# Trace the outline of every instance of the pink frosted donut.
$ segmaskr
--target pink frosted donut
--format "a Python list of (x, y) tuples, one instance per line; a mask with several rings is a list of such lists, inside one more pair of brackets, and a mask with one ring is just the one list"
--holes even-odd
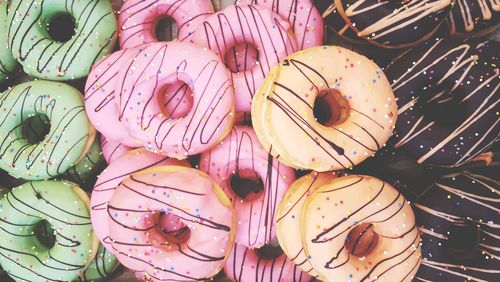
[(272, 282), (276, 281), (285, 282), (294, 282), (300, 280), (294, 280), (294, 265), (287, 257), (284, 253), (279, 254), (279, 248), (271, 251), (271, 254), (260, 253), (262, 249), (251, 249), (241, 245), (235, 244), (227, 261), (224, 267), (224, 271), (229, 278), (233, 281), (238, 281), (242, 282), (246, 281), (267, 282)]
[(158, 42), (155, 32), (156, 25), (160, 19), (167, 16), (175, 20), (178, 26), (178, 40), (183, 41), (188, 41), (200, 23), (209, 15), (213, 13), (213, 8), (210, 0), (127, 0), (121, 8), (119, 15), (119, 38), (121, 49), (130, 48), (153, 42)]
[[(180, 159), (186, 158), (190, 155), (198, 154), (214, 146), (227, 135), (234, 123), (234, 97), (228, 72), (221, 60), (210, 51), (198, 47), (190, 43), (176, 42), (167, 43), (151, 43), (134, 57), (129, 65), (123, 67), (118, 79), (119, 86), (117, 90), (120, 94), (120, 113), (119, 118), (127, 127), (132, 135), (146, 145), (149, 150)], [(191, 91), (192, 106), (185, 112), (185, 116), (172, 116), (170, 112), (164, 109), (158, 98), (163, 95), (164, 89), (173, 83), (187, 84)]]
[(277, 211), (278, 205), (289, 186), (295, 179), (295, 171), (272, 158), (260, 144), (252, 128), (247, 126), (235, 126), (228, 137), (212, 150), (201, 154), (200, 169), (208, 173), (221, 187), (231, 200), (236, 212), (238, 220), (238, 228), (236, 236), (236, 243), (249, 247), (258, 248), (275, 238), (275, 215)]
[(231, 73), (236, 97), (235, 111), (250, 112), (252, 97), (272, 67), (285, 57), (294, 52), (297, 44), (289, 23), (270, 10), (259, 6), (248, 5), (230, 6), (207, 18), (197, 29), (192, 39), (195, 44), (207, 47), (223, 59), (228, 51), (233, 50), (234, 46), (244, 43), (253, 45), (258, 51), (258, 64), (251, 69), (235, 73)]
[(126, 153), (131, 150), (133, 150), (133, 148), (127, 146), (115, 141), (106, 139), (105, 135), (101, 135), (100, 138), (100, 142), (101, 146), (102, 154), (106, 162), (109, 164), (117, 158), (118, 158)]
[(199, 170), (176, 166), (164, 166), (150, 169), (133, 174), (122, 182), (115, 191), (108, 205), (108, 219), (112, 248), (123, 265), (133, 270), (144, 280), (153, 281), (196, 281), (213, 276), (221, 270), (234, 243), (236, 220), (228, 198), (211, 178)]
[(136, 149), (126, 153), (118, 158), (112, 163), (100, 174), (91, 194), (91, 219), (94, 231), (97, 237), (108, 250), (114, 252), (110, 244), (109, 235), (107, 206), (116, 188), (124, 178), (138, 171), (156, 166), (169, 165), (174, 165), (189, 166), (189, 162), (172, 159), (165, 156), (154, 154), (144, 149)]

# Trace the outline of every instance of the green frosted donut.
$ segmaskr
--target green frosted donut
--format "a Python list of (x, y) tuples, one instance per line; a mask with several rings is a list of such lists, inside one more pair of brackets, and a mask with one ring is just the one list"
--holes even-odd
[(98, 281), (103, 280), (106, 278), (118, 267), (119, 263), (117, 259), (113, 254), (106, 250), (102, 244), (101, 244), (96, 255), (94, 259), (91, 263), (83, 273), (78, 281), (86, 282), (87, 281)]
[(92, 188), (97, 178), (97, 175), (101, 172), (105, 165), (105, 162), (102, 156), (101, 148), (99, 138), (95, 138), (90, 148), (83, 159), (74, 166), (68, 169), (62, 176), (62, 178), (78, 183), (81, 187), (85, 189)]
[(11, 74), (15, 72), (18, 66), (18, 62), (14, 59), (10, 50), (8, 47), (8, 20), (7, 13), (9, 4), (8, 1), (0, 1), (0, 83), (4, 82), (9, 76)]
[[(115, 15), (108, 0), (13, 0), (8, 15), (11, 24), (8, 31), (9, 45), (15, 58), (21, 63), (25, 72), (35, 77), (53, 80), (67, 80), (85, 77), (90, 71), (92, 64), (113, 50), (116, 41), (117, 27)], [(52, 38), (48, 30), (52, 20), (65, 17), (71, 17), (75, 27), (73, 35), (65, 42), (59, 42)], [(54, 24), (53, 30), (69, 24), (65, 23)]]
[[(76, 89), (63, 83), (44, 81), (33, 81), (20, 84), (0, 94), (0, 167), (14, 177), (29, 180), (36, 180), (53, 178), (63, 173), (82, 159), (95, 138), (95, 130), (91, 125), (85, 112), (81, 93)], [(34, 144), (30, 144), (23, 135), (23, 125), (25, 121), (38, 115), (46, 115), (50, 121), (50, 130), (43, 140)]]
[[(12, 189), (0, 202), (0, 262), (4, 270), (16, 281), (72, 281), (78, 279), (79, 273), (85, 269), (93, 259), (98, 246), (94, 239), (88, 206), (89, 199), (83, 190), (71, 183), (60, 181), (32, 181)], [(42, 243), (38, 238), (35, 232), (42, 222), (48, 222), (51, 226), (48, 230), (54, 230), (54, 245), (50, 248)]]

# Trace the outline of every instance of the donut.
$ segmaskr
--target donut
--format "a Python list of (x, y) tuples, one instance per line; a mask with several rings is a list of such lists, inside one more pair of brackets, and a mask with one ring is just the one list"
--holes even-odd
[(279, 155), (280, 161), (289, 166), (304, 169), (310, 169), (320, 172), (349, 168), (361, 162), (381, 148), (390, 137), (397, 117), (396, 103), (390, 85), (381, 69), (366, 57), (341, 47), (331, 46), (322, 46), (300, 51), (282, 61), (266, 79), (255, 95), (252, 106), (252, 123), (259, 139), (264, 147), (275, 157)]
[(202, 153), (200, 160), (200, 169), (212, 177), (221, 187), (231, 200), (238, 220), (238, 228), (236, 234), (236, 243), (253, 248), (260, 248), (275, 237), (275, 218), (277, 207), (288, 187), (295, 180), (295, 170), (280, 163), (277, 159), (272, 158), (260, 144), (257, 137), (250, 126), (235, 126), (229, 135), (220, 144), (209, 151)]
[(415, 221), (415, 217), (411, 207), (402, 194), (390, 185), (374, 177), (359, 175), (352, 175), (337, 178), (320, 187), (307, 197), (303, 204), (300, 224), (303, 247), (306, 254), (310, 257), (309, 261), (323, 281), (343, 280), (348, 281), (370, 281), (374, 280), (395, 281), (411, 281), (419, 267), (421, 254), (419, 233)]
[(93, 230), (96, 236), (107, 249), (113, 253), (115, 252), (111, 247), (109, 237), (109, 231), (107, 218), (108, 216), (107, 209), (108, 203), (112, 196), (116, 187), (120, 184), (120, 182), (133, 173), (156, 166), (176, 165), (185, 166), (189, 166), (188, 162), (171, 159), (165, 156), (154, 154), (142, 148), (129, 151), (118, 157), (114, 162), (109, 164), (107, 168), (100, 174), (94, 186), (91, 196), (90, 202), (91, 210), (90, 212), (93, 226)]
[(178, 40), (189, 42), (196, 29), (206, 17), (213, 13), (213, 8), (210, 0), (139, 0), (127, 0), (120, 10), (119, 17), (119, 37), (120, 45), (122, 49), (137, 47), (143, 44), (161, 41), (156, 36), (159, 21), (163, 18), (169, 17), (175, 21), (178, 27)]
[[(228, 134), (234, 123), (234, 96), (229, 74), (222, 61), (209, 50), (200, 48), (190, 43), (178, 42), (152, 43), (142, 50), (132, 59), (132, 63), (122, 68), (118, 78), (120, 98), (120, 109), (119, 120), (128, 127), (130, 134), (141, 141), (151, 151), (180, 159), (200, 153), (216, 145)], [(192, 107), (182, 116), (172, 116), (169, 111), (164, 110), (159, 98), (165, 88), (173, 83), (185, 83), (192, 91)]]
[(141, 171), (134, 174), (122, 181), (113, 194), (108, 206), (108, 219), (111, 244), (120, 262), (140, 275), (146, 280), (160, 281), (169, 280), (202, 280), (215, 275), (221, 270), (234, 243), (234, 236), (236, 228), (236, 220), (229, 200), (215, 182), (207, 175), (196, 169), (174, 166), (164, 166)]
[(497, 259), (499, 255), (500, 243), (498, 192), (499, 183), (497, 166), (492, 174), (475, 171), (466, 171), (445, 176), (428, 188), (415, 202), (415, 210), (418, 225), (422, 235), (422, 264), (415, 278), (420, 281), (436, 280), (445, 281), (496, 281), (500, 271), (500, 266)]
[(92, 188), (95, 182), (97, 176), (101, 171), (104, 167), (105, 164), (102, 156), (101, 147), (99, 142), (99, 138), (95, 138), (92, 144), (82, 160), (81, 160), (75, 165), (67, 170), (61, 177), (65, 179), (76, 183), (86, 190), (88, 188)]
[[(82, 78), (88, 75), (92, 65), (113, 49), (117, 37), (116, 19), (109, 1), (103, 0), (78, 1), (74, 0), (67, 1), (49, 0), (42, 1), (28, 0), (19, 0), (12, 2), (8, 15), (10, 24), (8, 32), (9, 46), (13, 55), (23, 67), (25, 73), (38, 78), (53, 80), (70, 80)], [(71, 34), (60, 39), (58, 34), (63, 34), (64, 28), (75, 27)]]
[(331, 173), (321, 173), (311, 172), (292, 183), (283, 198), (278, 207), (278, 211), (276, 215), (276, 232), (277, 238), (283, 251), (293, 263), (306, 273), (318, 278), (318, 275), (310, 263), (303, 249), (301, 241), (301, 234), (300, 221), (303, 203), (310, 193), (335, 178), (335, 174)]
[(102, 154), (105, 161), (109, 164), (117, 158), (121, 156), (129, 151), (133, 150), (133, 148), (127, 146), (112, 140), (108, 140), (104, 135), (101, 135), (100, 142), (102, 150)]
[(383, 47), (392, 48), (398, 48), (415, 46), (431, 37), (436, 32), (440, 25), (446, 18), (454, 2), (453, 0), (420, 0), (398, 1), (360, 0), (334, 0), (336, 7), (338, 11), (353, 30), (356, 32), (357, 36), (365, 39), (369, 42)]
[(441, 39), (430, 41), (426, 44), (413, 49), (395, 60), (386, 69), (386, 73), (391, 82), (399, 109), (394, 142), (396, 148), (421, 163), (452, 167), (461, 165), (471, 160), (483, 152), (496, 140), (498, 133), (498, 105), (500, 101), (498, 91), (500, 86), (498, 53), (500, 43), (490, 40), (465, 40)]
[(17, 61), (13, 58), (11, 50), (8, 47), (8, 24), (9, 26), (8, 17), (9, 1), (0, 1), (0, 83), (2, 83), (6, 80), (17, 70), (18, 66)]
[[(84, 158), (95, 137), (95, 130), (91, 125), (85, 113), (80, 91), (70, 86), (59, 82), (39, 81), (33, 81), (20, 84), (0, 94), (0, 111), (4, 114), (0, 118), (0, 168), (6, 171), (14, 177), (29, 180), (38, 180), (56, 177), (64, 172)], [(24, 121), (40, 115), (46, 116), (50, 122), (50, 129), (47, 135), (38, 143), (30, 144), (22, 135), (22, 128)]]
[(449, 29), (449, 33), (454, 36), (466, 36), (471, 34), (476, 36), (483, 35), (496, 30), (499, 26), (500, 13), (500, 5), (494, 1), (468, 0), (456, 0), (454, 5), (446, 20)]
[[(73, 184), (61, 181), (32, 181), (12, 189), (0, 202), (0, 261), (3, 268), (15, 281), (73, 281), (77, 279), (80, 271), (84, 270), (94, 257), (98, 245), (93, 236), (88, 207), (88, 197), (85, 192)], [(46, 246), (37, 238), (35, 230), (42, 223), (48, 224), (54, 231), (55, 241), (53, 246)]]
[(327, 34), (332, 32), (341, 37), (358, 44), (366, 43), (366, 41), (361, 38), (357, 36), (357, 34), (347, 23), (340, 14), (335, 5), (335, 1), (316, 0), (312, 1), (321, 13), (325, 23), (324, 30), (325, 28), (325, 38)]
[(273, 12), (258, 5), (229, 6), (209, 17), (198, 27), (192, 39), (194, 43), (209, 49), (223, 59), (231, 48), (239, 44), (246, 43), (251, 45), (258, 50), (258, 63), (253, 68), (231, 74), (233, 84), (236, 97), (235, 107), (237, 112), (250, 112), (253, 95), (269, 71), (271, 67), (288, 55), (293, 53), (297, 49), (295, 37), (289, 23)]
[(118, 261), (114, 255), (110, 252), (101, 244), (99, 248), (95, 257), (91, 263), (80, 276), (78, 281), (84, 282), (91, 281), (99, 281), (108, 278), (110, 275), (119, 265)]

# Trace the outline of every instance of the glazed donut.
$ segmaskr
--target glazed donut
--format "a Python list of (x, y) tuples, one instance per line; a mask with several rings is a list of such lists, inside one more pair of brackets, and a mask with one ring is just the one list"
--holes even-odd
[[(268, 77), (255, 96), (252, 105), (252, 123), (259, 139), (264, 147), (274, 156), (280, 156), (280, 161), (295, 168), (310, 169), (321, 172), (349, 168), (361, 162), (381, 148), (391, 135), (396, 119), (397, 107), (389, 83), (381, 69), (366, 57), (341, 47), (331, 46), (322, 46), (300, 51), (281, 62)], [(329, 66), (339, 66), (333, 69)]]
[[(39, 180), (55, 177), (63, 173), (84, 158), (95, 137), (95, 130), (91, 125), (85, 114), (81, 93), (76, 89), (63, 83), (44, 81), (33, 81), (20, 84), (0, 94), (0, 110), (3, 114), (0, 120), (0, 168), (6, 171), (14, 177), (29, 180)], [(39, 115), (45, 115), (50, 121), (50, 130), (43, 140), (38, 143), (30, 144), (23, 138), (21, 129), (25, 120)]]
[(412, 281), (420, 263), (420, 238), (412, 208), (401, 193), (388, 184), (374, 177), (358, 175), (351, 175), (338, 178), (316, 189), (304, 202), (301, 217), (301, 231), (303, 247), (315, 271), (319, 273), (323, 281), (341, 280), (346, 281), (371, 281), (375, 280), (394, 281)]
[(499, 182), (498, 177), (498, 168), (497, 166), (492, 179), (488, 174), (469, 171), (444, 177), (434, 184), (416, 200), (415, 211), (422, 238), (422, 252), (423, 258), (421, 266), (416, 278), (421, 281), (432, 280), (438, 278), (442, 281), (496, 281), (500, 271), (500, 266), (497, 259), (500, 254), (500, 239), (498, 193)]
[[(209, 50), (200, 48), (192, 44), (180, 42), (152, 43), (132, 58), (132, 63), (122, 68), (118, 78), (120, 98), (120, 111), (119, 118), (122, 123), (126, 124), (131, 134), (145, 144), (148, 149), (174, 158), (183, 159), (209, 149), (218, 143), (228, 134), (234, 123), (234, 97), (228, 72), (223, 63)], [(185, 83), (192, 91), (192, 106), (184, 116), (171, 116), (169, 112), (164, 110), (159, 101), (165, 86), (173, 83)]]
[(415, 46), (431, 37), (437, 30), (448, 14), (454, 2), (453, 0), (419, 0), (397, 1), (361, 0), (334, 0), (337, 9), (344, 19), (357, 34), (357, 36), (365, 39), (369, 42), (383, 47), (394, 48), (398, 48)]
[[(0, 201), (0, 261), (3, 268), (9, 275), (17, 281), (74, 281), (93, 259), (98, 247), (97, 242), (94, 238), (88, 210), (88, 197), (84, 191), (70, 183), (59, 181), (33, 181), (14, 188)], [(35, 235), (35, 229), (43, 222), (49, 224), (54, 231), (55, 241), (53, 246), (44, 246)]]
[[(108, 0), (71, 1), (47, 0), (42, 1), (28, 0), (19, 0), (12, 2), (8, 15), (10, 24), (8, 33), (9, 45), (14, 57), (18, 60), (23, 67), (25, 73), (35, 77), (53, 80), (72, 80), (87, 76), (93, 64), (113, 49), (117, 36), (115, 15)], [(51, 22), (63, 16), (69, 16), (74, 24), (74, 35), (61, 41), (51, 35)], [(61, 27), (65, 22), (54, 23), (54, 28)]]
[(102, 156), (101, 147), (99, 142), (99, 138), (95, 138), (94, 141), (83, 158), (75, 165), (67, 170), (61, 177), (65, 179), (76, 183), (86, 190), (93, 187), (95, 180), (104, 167), (105, 162)]
[(283, 251), (293, 263), (306, 273), (315, 277), (319, 277), (317, 273), (313, 268), (304, 252), (301, 241), (301, 235), (300, 220), (303, 204), (308, 195), (318, 188), (335, 178), (335, 174), (331, 173), (320, 173), (312, 172), (298, 179), (294, 182), (290, 186), (278, 207), (278, 211), (276, 215), (276, 232), (277, 238)]
[(103, 158), (105, 159), (106, 163), (110, 164), (113, 161), (129, 151), (133, 150), (133, 148), (127, 146), (117, 142), (110, 140), (106, 139), (105, 135), (101, 135), (100, 142), (101, 145)]
[[(234, 242), (234, 236), (236, 228), (236, 220), (229, 200), (215, 182), (207, 175), (196, 169), (174, 166), (164, 166), (141, 171), (134, 174), (122, 181), (113, 194), (108, 206), (108, 219), (111, 245), (120, 262), (137, 273), (143, 273), (143, 279), (151, 279), (155, 281), (176, 280), (200, 280), (216, 275), (223, 266)], [(163, 221), (168, 218), (172, 221)]]
[(429, 41), (429, 43), (413, 49), (387, 66), (386, 73), (392, 84), (399, 108), (399, 117), (396, 126), (395, 147), (414, 158), (420, 163), (425, 163), (446, 166), (458, 166), (471, 160), (482, 152), (495, 141), (498, 135), (498, 105), (500, 101), (498, 90), (500, 86), (498, 53), (500, 43), (489, 40), (472, 40), (466, 41), (447, 39)]
[[(195, 44), (207, 47), (218, 55), (222, 60), (231, 48), (239, 44), (245, 43), (253, 45), (258, 51), (258, 64), (251, 69), (241, 72), (235, 73), (231, 73), (236, 99), (235, 107), (237, 112), (250, 112), (253, 95), (273, 65), (277, 64), (282, 59), (296, 50), (296, 42), (295, 37), (292, 32), (289, 23), (273, 12), (257, 5), (244, 5), (240, 6), (230, 6), (209, 17), (199, 26), (192, 39)], [(239, 21), (244, 18), (246, 21)]]
[(483, 35), (496, 30), (499, 26), (500, 20), (500, 5), (494, 1), (468, 0), (456, 0), (454, 5), (446, 20), (448, 25), (450, 34), (458, 36), (468, 35), (472, 34), (477, 35)]
[(258, 249), (251, 249), (239, 244), (235, 244), (227, 261), (224, 267), (224, 271), (229, 278), (233, 281), (241, 282), (246, 281), (250, 281), (263, 282), (267, 281), (271, 282), (275, 281), (288, 282), (294, 282), (299, 280), (292, 280), (295, 274), (293, 264), (278, 246), (269, 245)]
[(119, 265), (118, 261), (114, 255), (110, 252), (101, 244), (94, 259), (91, 263), (85, 270), (81, 275), (80, 273), (79, 281), (83, 282), (92, 281), (99, 281), (109, 277), (110, 275)]
[(238, 228), (236, 234), (236, 243), (253, 248), (261, 247), (275, 237), (275, 218), (277, 207), (288, 187), (295, 180), (295, 171), (270, 156), (260, 144), (257, 137), (251, 127), (245, 126), (235, 126), (229, 135), (220, 144), (209, 151), (202, 153), (200, 161), (200, 169), (212, 177), (221, 187), (231, 200), (238, 219)]
[(155, 42), (159, 41), (156, 35), (156, 26), (160, 19), (166, 16), (171, 17), (178, 24), (178, 40), (188, 42), (196, 29), (206, 17), (213, 13), (213, 8), (210, 0), (139, 0), (127, 0), (121, 8), (119, 15), (119, 35), (120, 45), (122, 49), (137, 47), (143, 44)]
[(107, 210), (108, 203), (112, 196), (116, 187), (120, 184), (120, 182), (130, 175), (141, 170), (157, 166), (177, 165), (178, 166), (189, 166), (188, 161), (180, 161), (163, 156), (154, 154), (144, 149), (136, 149), (125, 153), (108, 166), (100, 175), (92, 191), (90, 204), (91, 208), (90, 212), (93, 226), (93, 230), (96, 236), (109, 251), (114, 252), (110, 245), (108, 224), (107, 217), (108, 217)]
[(11, 50), (8, 47), (8, 25), (9, 27), (8, 17), (9, 1), (0, 1), (0, 83), (2, 83), (9, 78), (10, 75), (14, 73), (17, 69), (18, 65), (17, 61), (13, 58)]

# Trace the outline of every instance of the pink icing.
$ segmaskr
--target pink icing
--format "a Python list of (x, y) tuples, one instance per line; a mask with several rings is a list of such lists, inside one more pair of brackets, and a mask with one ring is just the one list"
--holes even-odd
[(192, 39), (195, 44), (207, 47), (218, 55), (222, 60), (230, 49), (240, 43), (248, 43), (254, 45), (259, 52), (258, 57), (259, 64), (251, 69), (236, 73), (231, 73), (236, 97), (236, 111), (250, 112), (252, 97), (272, 67), (285, 57), (291, 54), (297, 49), (295, 37), (292, 32), (289, 23), (273, 12), (258, 6), (248, 5), (250, 6), (230, 6), (215, 14), (207, 18), (197, 29)]
[(105, 160), (109, 165), (112, 161), (113, 161), (126, 153), (131, 150), (133, 150), (133, 148), (127, 146), (115, 141), (109, 140), (103, 135), (100, 136), (100, 141), (102, 153)]
[(91, 194), (91, 219), (93, 226), (94, 232), (98, 238), (107, 249), (113, 251), (110, 247), (108, 223), (107, 218), (107, 205), (119, 183), (124, 179), (131, 174), (144, 169), (156, 166), (167, 165), (174, 165), (189, 166), (189, 162), (171, 159), (162, 155), (156, 155), (144, 149), (137, 149), (127, 152), (118, 158), (113, 162), (100, 174)]
[[(198, 47), (193, 44), (178, 42), (152, 43), (132, 58), (132, 63), (122, 68), (118, 79), (120, 86), (116, 89), (120, 94), (120, 113), (119, 118), (127, 127), (132, 135), (143, 142), (150, 150), (180, 159), (186, 158), (190, 155), (198, 154), (214, 146), (227, 135), (234, 122), (234, 97), (228, 72), (223, 63), (211, 52)], [(192, 91), (192, 106), (184, 117), (173, 117), (168, 110), (164, 110), (157, 96), (162, 95), (164, 87), (173, 83), (186, 83)]]
[[(214, 183), (209, 177), (197, 170), (170, 166), (168, 171), (162, 170), (156, 170), (134, 174), (122, 182), (113, 195), (109, 203), (109, 219), (112, 248), (123, 265), (135, 271), (139, 277), (153, 281), (192, 281), (210, 277), (216, 274), (222, 268), (234, 240), (231, 234), (234, 227), (234, 214), (225, 197), (217, 194), (214, 188)], [(165, 243), (160, 246), (153, 246), (150, 233), (157, 232), (158, 218), (154, 215), (159, 213), (169, 213), (181, 219), (191, 232), (189, 240), (185, 243), (173, 245)]]
[(181, 41), (188, 41), (200, 23), (209, 15), (213, 13), (213, 8), (210, 0), (129, 0), (125, 2), (120, 11), (119, 19), (119, 34), (120, 46), (125, 49), (139, 46), (147, 43), (158, 42), (155, 33), (155, 26), (160, 18), (165, 16), (169, 16), (177, 23), (179, 30), (178, 39)]
[[(236, 126), (227, 138), (212, 150), (201, 154), (200, 169), (208, 173), (221, 187), (231, 199), (237, 214), (238, 222), (238, 228), (236, 236), (236, 243), (250, 247), (260, 247), (275, 238), (275, 216), (278, 205), (289, 186), (295, 180), (295, 171), (272, 158), (260, 144), (252, 128), (247, 126)], [(258, 176), (264, 185), (262, 194), (250, 194), (250, 199), (244, 200), (235, 193), (230, 184), (231, 177), (235, 175), (241, 175), (242, 172), (246, 174), (250, 173)]]

